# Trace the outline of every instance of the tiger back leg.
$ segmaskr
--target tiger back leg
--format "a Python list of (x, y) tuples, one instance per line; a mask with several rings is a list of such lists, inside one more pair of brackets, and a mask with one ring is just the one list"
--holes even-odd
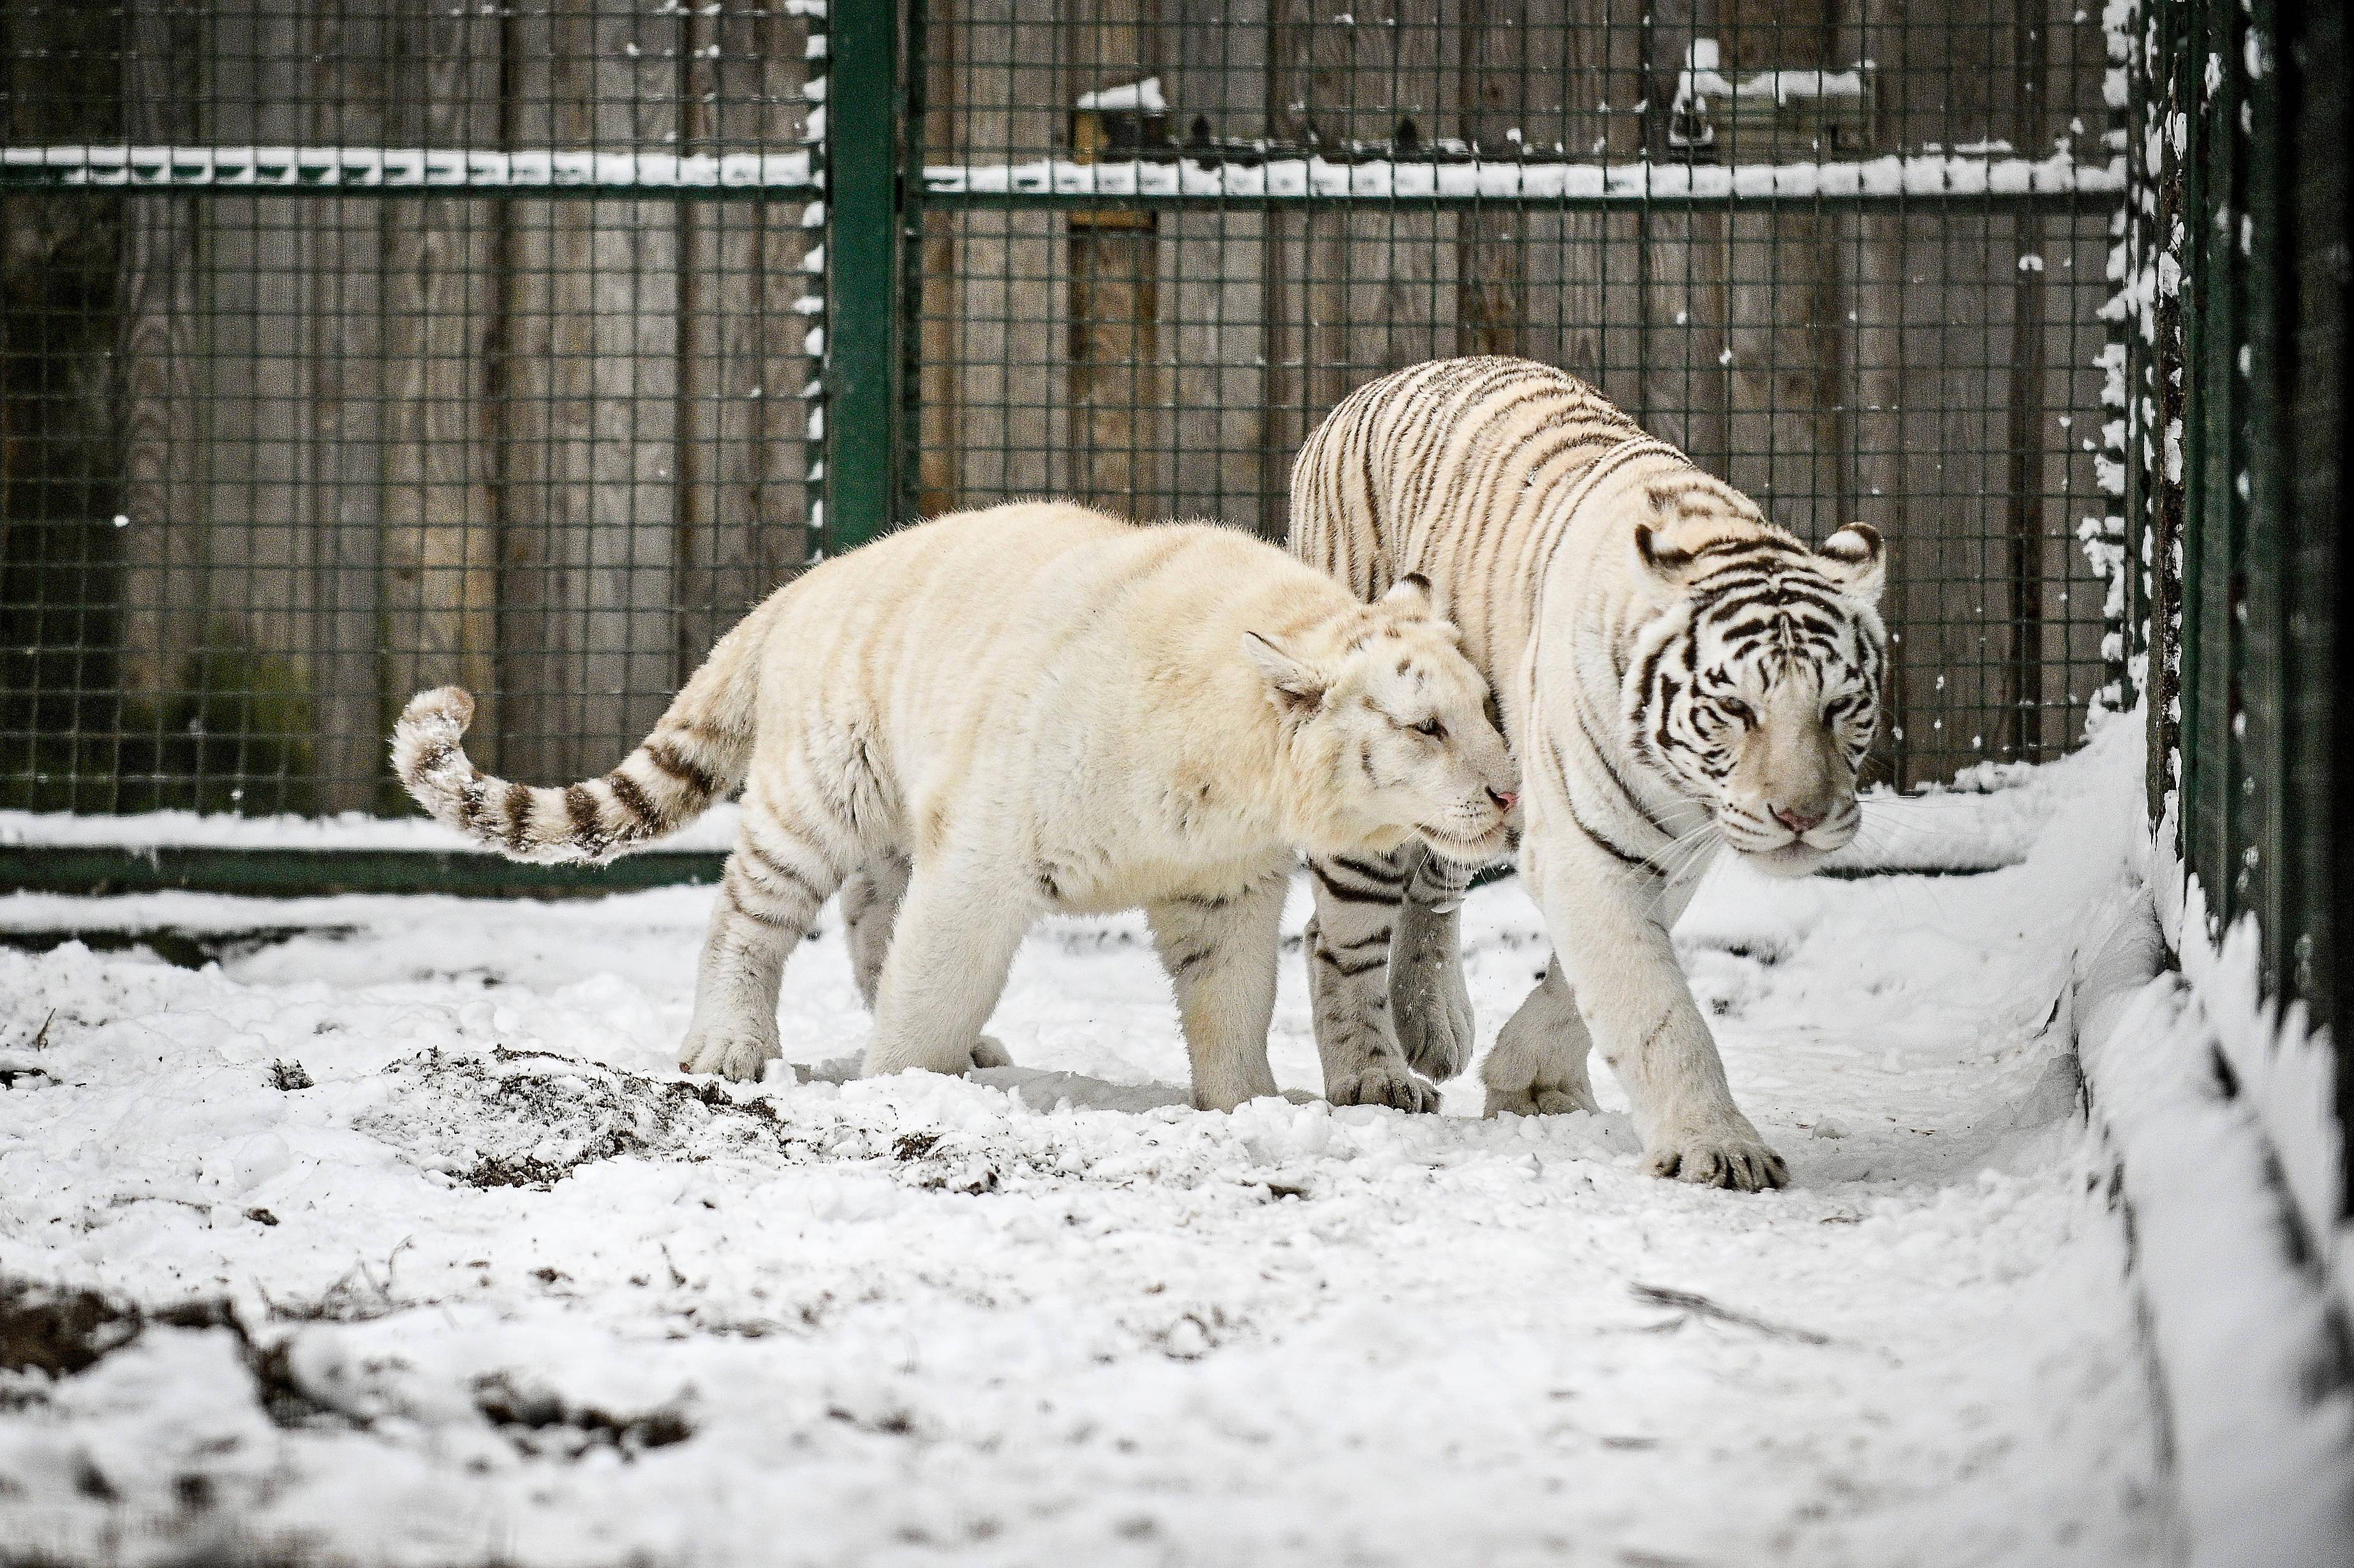
[(1459, 910), (1474, 869), (1433, 854), (1426, 846), (1414, 845), (1407, 852), (1412, 858), (1391, 948), (1388, 991), (1394, 1032), (1409, 1067), (1433, 1081), (1443, 1082), (1458, 1075), (1469, 1062), (1476, 1047), (1475, 1022), (1459, 953)]
[(875, 1033), (861, 1074), (872, 1077), (917, 1068), (953, 1075), (972, 1068), (1009, 1065), (1001, 1047), (981, 1032), (1002, 996), (1018, 946), (1041, 910), (1005, 890), (1014, 877), (982, 856), (946, 854), (915, 865), (899, 909), (877, 985)]
[(801, 803), (779, 808), (769, 790), (757, 786), (748, 792), (737, 845), (728, 858), (701, 957), (693, 1016), (678, 1060), (689, 1073), (717, 1073), (734, 1079), (757, 1079), (780, 1054), (777, 1013), (779, 985), (784, 964), (843, 879), (838, 836)]
[(1437, 1089), (1416, 1074), (1406, 1061), (1390, 1016), (1390, 966), (1392, 943), (1410, 874), (1410, 847), (1385, 856), (1341, 856), (1312, 861), (1316, 909), (1305, 933), (1312, 1012), (1327, 1099), (1337, 1105), (1383, 1105), (1407, 1111), (1436, 1111), (1440, 1098)]
[(905, 856), (895, 853), (875, 857), (852, 873), (843, 885), (840, 896), (854, 982), (870, 1012), (875, 1008), (880, 976), (913, 867)]
[[(912, 874), (912, 864), (904, 854), (895, 852), (873, 858), (845, 879), (840, 896), (855, 985), (870, 1012), (876, 1009), (882, 975)], [(981, 1034), (970, 1050), (975, 1066), (990, 1067), (1013, 1065), (1010, 1054), (991, 1036)]]

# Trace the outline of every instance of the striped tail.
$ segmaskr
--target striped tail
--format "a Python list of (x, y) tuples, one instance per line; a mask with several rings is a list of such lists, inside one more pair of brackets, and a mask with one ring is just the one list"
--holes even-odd
[(513, 859), (546, 863), (605, 862), (682, 829), (741, 783), (752, 752), (760, 633), (767, 619), (757, 611), (720, 642), (642, 744), (609, 774), (565, 787), (536, 787), (486, 776), (466, 755), (461, 740), (474, 714), (473, 698), (463, 688), (447, 687), (420, 693), (409, 702), (392, 733), (391, 762), (405, 789), (434, 818)]

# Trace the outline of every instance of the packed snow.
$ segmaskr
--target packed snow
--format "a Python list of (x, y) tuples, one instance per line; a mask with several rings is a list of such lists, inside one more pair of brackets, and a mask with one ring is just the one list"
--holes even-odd
[[(1987, 763), (1969, 768), (1946, 786), (1909, 795), (1876, 789), (1865, 796), (1865, 825), (1858, 838), (1829, 862), (1833, 872), (1850, 874), (1886, 870), (1986, 870), (2021, 860), (2060, 799), (2053, 771), (2019, 764)], [(141, 854), (176, 847), (293, 852), (387, 851), (490, 853), (472, 839), (420, 815), (387, 819), (355, 811), (319, 816), (216, 814), (175, 810), (115, 816), (0, 810), (0, 847), (112, 848)], [(661, 849), (723, 853), (733, 844), (739, 820), (735, 805), (721, 805), (662, 842)]]
[(1209, 162), (1187, 158), (1086, 163), (1059, 158), (990, 165), (933, 165), (923, 172), (929, 195), (1001, 194), (1198, 199), (1414, 199), (1690, 201), (1966, 196), (1992, 196), (2122, 192), (2126, 180), (2122, 155), (2099, 164), (2080, 163), (2063, 151), (2043, 160), (1951, 154), (1891, 155), (1867, 160), (1725, 165), (1638, 162), (1608, 164), (1525, 160), (1448, 161), (1278, 157), (1257, 163)]
[[(1263, 1100), (1225, 1116), (1184, 1108), (1185, 1061), (1167, 990), (1135, 918), (1059, 923), (1033, 938), (991, 1029), (1023, 1065), (974, 1075), (843, 1082), (867, 1034), (837, 928), (820, 932), (786, 975), (784, 1069), (752, 1089), (674, 1072), (709, 892), (684, 888), (549, 906), (434, 898), (5, 900), (0, 924), (84, 938), (0, 958), (0, 1327), (25, 1371), (0, 1373), (0, 1541), (59, 1556), (153, 1557), (232, 1540), (357, 1563), (2126, 1563), (2168, 1554), (2176, 1515), (2107, 1157), (2084, 1127), (2062, 1004), (2075, 942), (2120, 886), (2140, 823), (2123, 725), (2037, 778), (2054, 807), (2021, 863), (1981, 874), (1770, 881), (1731, 866), (1713, 874), (1677, 936), (1744, 1106), (1791, 1161), (1791, 1190), (1748, 1196), (1650, 1180), (1607, 1075), (1601, 1115), (1481, 1120), (1476, 1081), (1456, 1083), (1439, 1117)], [(1523, 891), (1510, 880), (1473, 894), (1465, 935), (1484, 1040), (1532, 983), (1545, 946)], [(1272, 1044), (1280, 1082), (1318, 1084), (1295, 936)], [(120, 935), (170, 927), (213, 962), (175, 968)]]
[(1151, 114), (1164, 113), (1168, 111), (1159, 78), (1155, 77), (1138, 82), (1082, 93), (1075, 102), (1079, 111), (1142, 112)]
[(364, 146), (198, 146), (62, 144), (0, 148), (0, 176), (23, 180), (40, 175), (74, 186), (384, 187), (593, 187), (604, 189), (758, 188), (779, 193), (822, 187), (810, 151), (699, 154), (585, 150), (396, 148)]

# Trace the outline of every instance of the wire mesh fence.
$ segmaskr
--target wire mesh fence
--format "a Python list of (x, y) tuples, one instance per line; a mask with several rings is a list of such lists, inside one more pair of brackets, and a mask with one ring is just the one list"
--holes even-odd
[[(1210, 514), (1279, 535), (1289, 455), (1331, 404), (1368, 376), (1434, 355), (1513, 351), (1570, 366), (1809, 535), (1861, 517), (1891, 535), (1897, 652), (1887, 775), (1907, 783), (2065, 748), (2110, 668), (2101, 588), (2074, 544), (2096, 492), (2105, 253), (2123, 181), (2106, 146), (2101, 35), (2072, 5), (1652, 5), (1598, 0), (1373, 5), (919, 3), (906, 12), (893, 90), (826, 105), (828, 38), (894, 20), (876, 2), (573, 0), (456, 8), (426, 0), (19, 0), (0, 18), (0, 806), (109, 813), (172, 806), (251, 812), (390, 809), (379, 737), (415, 687), (456, 679), (483, 695), (481, 756), (504, 772), (555, 779), (601, 769), (642, 731), (719, 630), (832, 535), (1018, 493), (1071, 493), (1145, 516)], [(855, 174), (890, 208), (904, 277), (830, 234)], [(821, 405), (868, 410), (826, 463), (810, 441)], [(851, 401), (875, 351), (894, 355), (888, 403)], [(828, 300), (864, 310), (856, 344)]]
[[(2346, 72), (2346, 21), (2341, 10), (2207, 0), (2147, 0), (2130, 9), (2120, 52), (2129, 78), (2136, 185), (2123, 260), (2133, 330), (2125, 412), (2131, 435), (2127, 510), (2151, 605), (2152, 814), (2170, 821), (2214, 934), (2253, 916), (2264, 995), (2343, 1033), (2343, 892), (2354, 876), (2337, 799), (2348, 772), (2349, 668), (2340, 621), (2346, 589), (2341, 527), (2347, 492), (2345, 142), (2354, 115)], [(2339, 1072), (2339, 1124), (2354, 1123), (2354, 1072)]]
[(994, 496), (1057, 492), (1142, 515), (1214, 514), (1281, 536), (1290, 456), (1323, 413), (1362, 381), (1426, 357), (1505, 352), (1566, 366), (1810, 536), (1860, 517), (1895, 541), (1890, 614), (1898, 637), (1886, 768), (1909, 784), (1981, 761), (2043, 758), (2073, 743), (2104, 677), (2101, 588), (2073, 542), (2085, 516), (2108, 510), (2094, 484), (2106, 253), (2123, 176), (2107, 146), (2098, 21), (2039, 0), (1956, 8), (1809, 3), (1642, 5), (1595, 0), (1203, 8), (1122, 0), (1032, 9), (972, 0), (924, 0), (917, 263), (922, 277), (909, 390), (922, 420), (907, 484), (925, 512)]
[(803, 390), (813, 380), (810, 23), (782, 8), (587, 5), (459, 8), (399, 0), (302, 5), (249, 0), (107, 7), (31, 0), (5, 11), (7, 175), (0, 200), (5, 551), (0, 587), (0, 803), (52, 810), (307, 811), (391, 806), (380, 742), (387, 715), (419, 683), (462, 681), (490, 703), (484, 742), (504, 767), (537, 778), (599, 770), (647, 726), (711, 640), (807, 554)]

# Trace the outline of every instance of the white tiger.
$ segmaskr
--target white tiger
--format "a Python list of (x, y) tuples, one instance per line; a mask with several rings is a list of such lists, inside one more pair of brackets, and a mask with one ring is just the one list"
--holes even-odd
[(781, 968), (826, 898), (843, 887), (860, 983), (876, 1014), (865, 1072), (954, 1071), (1004, 1060), (981, 1033), (1025, 929), (1042, 914), (1142, 908), (1179, 1001), (1197, 1107), (1223, 1109), (1278, 1090), (1267, 1057), (1283, 899), (1297, 845), (1339, 863), (1389, 852), (1413, 835), (1475, 857), (1503, 850), (1513, 773), (1505, 744), (1486, 715), (1487, 691), (1420, 579), (1405, 578), (1369, 606), (1270, 546), (1217, 525), (1136, 526), (1074, 505), (1029, 503), (916, 525), (813, 568), (754, 610), (722, 640), (638, 750), (599, 780), (538, 789), (483, 776), (459, 745), (473, 705), (455, 688), (420, 694), (398, 723), (393, 761), (408, 791), (437, 818), (516, 858), (599, 861), (672, 832), (741, 782), (744, 818), (709, 927), (682, 1065), (751, 1078), (779, 1054), (777, 1011)]
[[(1492, 683), (1525, 787), (1520, 865), (1554, 942), (1555, 959), (1482, 1065), (1490, 1114), (1594, 1108), (1585, 1056), (1596, 1044), (1628, 1091), (1654, 1174), (1750, 1190), (1784, 1184), (1787, 1168), (1735, 1105), (1707, 1024), (1674, 958), (1668, 934), (1719, 842), (1770, 872), (1804, 874), (1856, 832), (1855, 778), (1875, 729), (1886, 637), (1875, 609), (1884, 578), (1879, 534), (1854, 523), (1809, 551), (1736, 489), (1705, 473), (1567, 373), (1526, 360), (1486, 356), (1427, 363), (1367, 384), (1339, 405), (1304, 447), (1292, 473), (1291, 549), (1369, 599), (1408, 572), (1426, 576), (1449, 601), (1471, 658)], [(1456, 943), (1462, 869), (1409, 845), (1375, 868), (1317, 860), (1318, 904), (1308, 948), (1328, 1097), (1424, 1109), (1469, 1057), (1473, 1026)]]

